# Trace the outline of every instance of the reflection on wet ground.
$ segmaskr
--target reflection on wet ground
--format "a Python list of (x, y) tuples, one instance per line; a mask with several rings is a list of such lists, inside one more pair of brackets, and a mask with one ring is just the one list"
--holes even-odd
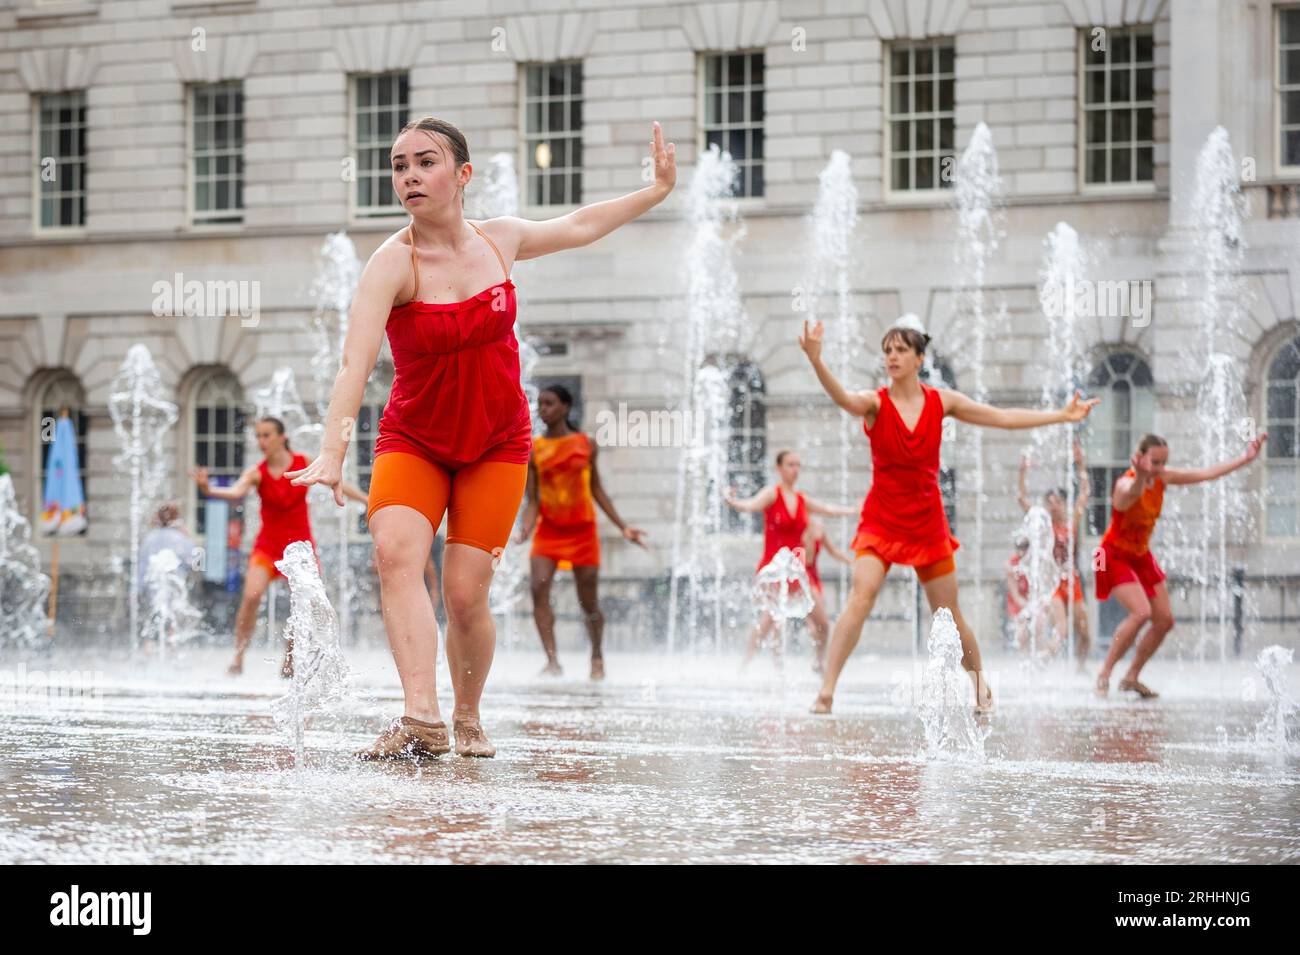
[(605, 683), (574, 677), (540, 678), (538, 653), (499, 653), (489, 684), (482, 718), (500, 753), (494, 761), (448, 757), (418, 765), (357, 764), (349, 757), (401, 710), (396, 675), (386, 651), (349, 652), (356, 680), (355, 700), (307, 730), (307, 763), (299, 769), (270, 716), (270, 702), (285, 690), (269, 652), (241, 678), (224, 677), (224, 653), (198, 650), (165, 665), (104, 656), (0, 662), (0, 862), (1212, 862), (1300, 861), (1300, 749), (1258, 745), (1253, 729), (1265, 710), (1250, 667), (1169, 663), (1151, 665), (1148, 680), (1163, 692), (1158, 702), (1094, 698), (1088, 677), (1061, 670), (1031, 671), (1008, 659), (995, 677), (1000, 703), (984, 759), (926, 758), (907, 658), (858, 657), (850, 662), (831, 718), (806, 713), (817, 685), (804, 660), (792, 657), (781, 675), (764, 659), (742, 675), (734, 658), (610, 654)]

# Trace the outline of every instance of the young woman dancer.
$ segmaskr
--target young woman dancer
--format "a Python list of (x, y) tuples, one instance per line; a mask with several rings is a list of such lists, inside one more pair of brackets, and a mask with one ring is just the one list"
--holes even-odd
[(535, 620), (547, 660), (543, 674), (561, 675), (556, 648), (554, 612), (550, 600), (552, 584), (557, 567), (572, 567), (579, 602), (591, 644), (590, 678), (596, 680), (605, 678), (602, 645), (604, 619), (596, 596), (601, 552), (593, 503), (598, 504), (627, 540), (644, 547), (644, 531), (623, 523), (598, 476), (596, 444), (569, 421), (573, 398), (562, 385), (551, 385), (539, 392), (536, 413), (547, 429), (545, 434), (534, 438), (526, 491), (527, 503), (517, 542), (522, 543), (533, 535), (530, 563), (531, 587)]
[[(1073, 515), (1067, 520), (1067, 491), (1063, 488), (1054, 488), (1043, 494), (1043, 502), (1051, 520), (1054, 538), (1054, 557), (1063, 577), (1051, 600), (1050, 613), (1058, 644), (1063, 644), (1068, 638), (1068, 607), (1073, 607), (1075, 648), (1079, 669), (1083, 669), (1090, 647), (1089, 623), (1078, 564), (1079, 536), (1088, 505), (1091, 490), (1081, 445), (1076, 440), (1073, 451), (1079, 483)], [(1026, 513), (1032, 506), (1027, 494), (1026, 482), (1030, 463), (1027, 455), (1021, 458), (1018, 487), (1018, 501)]]
[(454, 692), (453, 730), (459, 755), (489, 757), (496, 752), (479, 723), (479, 704), (496, 643), (487, 597), (495, 564), (509, 539), (523, 493), (531, 447), (531, 416), (520, 383), (518, 345), (513, 330), (517, 302), (508, 264), (590, 244), (666, 199), (675, 182), (675, 145), (665, 143), (657, 122), (651, 145), (655, 182), (631, 193), (540, 222), (507, 216), (476, 223), (464, 219), (463, 192), (474, 173), (464, 135), (450, 123), (427, 116), (404, 126), (391, 149), (392, 187), (411, 217), (410, 225), (386, 239), (365, 265), (351, 308), (349, 330), (328, 413), (323, 453), (312, 466), (293, 475), (294, 483), (338, 486), (351, 428), (386, 330), (394, 361), (394, 384), (377, 433), (368, 518), (380, 565), (381, 598), (388, 637), (404, 692), (404, 712), (360, 759), (413, 758), (450, 751), (436, 690), (438, 629), (423, 575), (435, 529), (449, 514), (442, 583), (447, 620), (447, 652)]
[[(735, 499), (733, 489), (728, 489), (724, 499), (729, 506), (740, 512), (762, 512), (764, 516), (764, 552), (755, 572), (761, 571), (783, 547), (802, 552), (808, 567), (806, 539), (810, 523), (809, 513), (830, 516), (852, 516), (855, 509), (815, 501), (794, 489), (801, 470), (801, 459), (797, 451), (783, 450), (777, 454), (775, 466), (777, 480), (747, 499)], [(809, 574), (813, 592), (813, 607), (809, 615), (815, 647), (815, 669), (822, 670), (829, 625), (819, 580), (814, 583), (815, 569)], [(769, 613), (764, 613), (751, 632), (742, 666), (747, 665), (777, 623)]]
[[(291, 542), (309, 540), (315, 550), (308, 513), (307, 488), (294, 486), (287, 476), (291, 471), (307, 467), (311, 462), (304, 453), (292, 452), (283, 422), (275, 417), (263, 417), (255, 423), (255, 436), (264, 459), (246, 469), (232, 486), (211, 487), (207, 468), (192, 468), (189, 473), (204, 496), (239, 502), (255, 487), (261, 502), (260, 514), (261, 526), (251, 551), (235, 625), (235, 656), (227, 671), (231, 676), (242, 673), (245, 653), (252, 637), (262, 598), (272, 579), (284, 576), (275, 565)], [(353, 485), (341, 481), (340, 492), (348, 498), (365, 503), (366, 495)], [(287, 640), (281, 676), (292, 677), (292, 642)]]
[(1129, 614), (1117, 627), (1096, 685), (1097, 693), (1107, 695), (1111, 671), (1134, 643), (1138, 632), (1149, 620), (1150, 626), (1137, 646), (1132, 664), (1119, 685), (1120, 690), (1136, 692), (1142, 699), (1159, 696), (1139, 680), (1141, 671), (1174, 624), (1164, 575), (1148, 545), (1161, 510), (1166, 485), (1188, 485), (1218, 479), (1247, 465), (1257, 458), (1268, 434), (1261, 434), (1249, 442), (1241, 457), (1195, 470), (1167, 468), (1168, 444), (1160, 435), (1148, 434), (1142, 437), (1131, 459), (1131, 467), (1116, 482), (1111, 496), (1112, 517), (1094, 558), (1097, 600), (1106, 600), (1112, 592)]
[(857, 392), (847, 391), (821, 359), (823, 322), (805, 323), (799, 341), (825, 391), (844, 411), (863, 418), (864, 430), (871, 442), (873, 477), (852, 547), (855, 557), (851, 592), (834, 629), (823, 684), (811, 710), (816, 713), (830, 713), (837, 680), (859, 637), (892, 562), (914, 566), (933, 612), (942, 606), (951, 609), (963, 646), (962, 664), (974, 682), (977, 710), (987, 712), (992, 706), (992, 694), (984, 678), (978, 644), (959, 607), (954, 553), (959, 544), (949, 530), (938, 482), (942, 420), (946, 414), (972, 425), (1016, 429), (1083, 420), (1100, 399), (1083, 400), (1078, 392), (1062, 410), (999, 409), (973, 400), (955, 391), (923, 385), (918, 376), (930, 337), (913, 327), (892, 327), (881, 341), (890, 386)]

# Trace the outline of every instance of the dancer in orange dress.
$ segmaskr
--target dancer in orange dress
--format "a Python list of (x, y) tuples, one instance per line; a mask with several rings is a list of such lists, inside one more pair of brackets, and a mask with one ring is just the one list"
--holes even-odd
[(644, 547), (645, 531), (627, 525), (619, 516), (600, 479), (596, 460), (598, 448), (588, 435), (577, 430), (570, 420), (573, 398), (564, 386), (554, 384), (538, 392), (537, 415), (548, 430), (533, 439), (533, 452), (528, 475), (527, 504), (517, 541), (521, 543), (533, 536), (530, 565), (534, 617), (547, 659), (543, 674), (561, 675), (556, 647), (554, 612), (550, 602), (551, 588), (557, 568), (573, 570), (578, 599), (591, 643), (590, 678), (596, 680), (605, 678), (602, 643), (604, 620), (597, 596), (600, 552), (594, 503), (598, 504), (627, 540)]
[[(1164, 573), (1148, 545), (1161, 510), (1166, 485), (1189, 485), (1218, 479), (1255, 461), (1267, 437), (1265, 432), (1249, 442), (1243, 454), (1229, 461), (1196, 469), (1175, 469), (1166, 467), (1170, 449), (1161, 435), (1145, 434), (1131, 458), (1131, 468), (1116, 480), (1111, 499), (1113, 515), (1094, 557), (1097, 600), (1104, 601), (1113, 593), (1129, 615), (1117, 626), (1096, 684), (1098, 695), (1108, 694), (1111, 671), (1136, 641), (1137, 646), (1132, 664), (1118, 689), (1135, 693), (1145, 700), (1159, 695), (1140, 681), (1141, 671), (1174, 624)], [(1148, 621), (1150, 625), (1140, 641), (1136, 636)]]
[[(1066, 607), (1073, 607), (1076, 657), (1079, 669), (1083, 669), (1090, 647), (1089, 622), (1078, 563), (1079, 535), (1087, 509), (1091, 489), (1081, 445), (1076, 441), (1073, 448), (1079, 482), (1073, 514), (1067, 521), (1068, 498), (1066, 488), (1054, 488), (1043, 494), (1043, 502), (1051, 520), (1054, 539), (1054, 558), (1061, 571), (1061, 582), (1051, 598), (1050, 615), (1056, 634), (1056, 646), (1063, 645), (1068, 638), (1069, 624)], [(1031, 506), (1026, 487), (1029, 459), (1025, 455), (1021, 460), (1018, 487), (1018, 502), (1027, 514)]]
[[(321, 456), (305, 471), (292, 475), (295, 483), (338, 486), (358, 408), (386, 334), (393, 355), (394, 385), (379, 425), (367, 518), (378, 556), (384, 621), (404, 695), (404, 711), (358, 759), (416, 759), (450, 752), (450, 735), (460, 756), (492, 757), (496, 750), (481, 725), (479, 707), (495, 648), (496, 633), (488, 598), (493, 572), (510, 538), (524, 492), (532, 442), (532, 415), (521, 387), (518, 345), (514, 332), (517, 302), (509, 267), (515, 262), (589, 245), (664, 201), (675, 185), (675, 147), (655, 122), (649, 149), (654, 181), (635, 191), (541, 221), (505, 216), (475, 223), (464, 218), (464, 192), (474, 174), (465, 137), (452, 123), (428, 116), (404, 125), (390, 150), (393, 190), (412, 220), (378, 247), (364, 267), (351, 306), (347, 337), (329, 408)], [(434, 533), (447, 514), (448, 528), (442, 575), (443, 602), (448, 622), (446, 647), (455, 697), (451, 735), (441, 715), (437, 691), (438, 626), (424, 577)]]
[(872, 443), (873, 483), (863, 505), (858, 531), (852, 546), (855, 553), (852, 590), (834, 629), (823, 683), (811, 710), (829, 714), (838, 677), (857, 642), (891, 563), (914, 566), (933, 612), (946, 606), (953, 615), (963, 646), (962, 664), (973, 679), (977, 711), (991, 711), (993, 695), (984, 677), (978, 643), (959, 606), (954, 553), (960, 544), (949, 530), (938, 481), (942, 420), (946, 414), (973, 425), (1014, 429), (1077, 421), (1086, 417), (1099, 399), (1084, 400), (1077, 392), (1067, 407), (1056, 411), (993, 408), (949, 389), (929, 387), (918, 378), (930, 337), (911, 324), (889, 328), (881, 343), (890, 386), (851, 393), (838, 382), (821, 358), (824, 323), (805, 324), (799, 341), (825, 391), (839, 407), (863, 419), (864, 431)]
[[(810, 522), (809, 513), (830, 516), (853, 516), (853, 508), (823, 503), (809, 498), (794, 488), (801, 470), (801, 456), (794, 450), (782, 450), (776, 455), (775, 464), (778, 480), (747, 499), (736, 499), (733, 489), (728, 488), (724, 501), (737, 512), (764, 513), (764, 551), (755, 573), (768, 565), (783, 547), (801, 553), (808, 568), (806, 544)], [(814, 581), (816, 572), (814, 568), (809, 575), (813, 591), (813, 607), (809, 614), (815, 648), (814, 669), (820, 672), (823, 666), (829, 625), (819, 580)], [(771, 615), (765, 612), (751, 632), (742, 666), (747, 665), (777, 624)], [(774, 652), (780, 653), (780, 644), (774, 646)]]
[[(235, 625), (235, 656), (227, 671), (232, 675), (242, 674), (245, 653), (251, 640), (262, 598), (272, 579), (284, 576), (275, 565), (291, 542), (308, 540), (316, 550), (308, 515), (307, 488), (294, 486), (287, 476), (289, 471), (307, 467), (311, 461), (306, 455), (291, 450), (283, 422), (273, 417), (264, 417), (255, 422), (255, 435), (264, 460), (244, 470), (233, 486), (211, 487), (207, 468), (195, 468), (189, 472), (203, 496), (239, 502), (255, 487), (261, 501), (260, 517), (261, 525), (250, 556)], [(352, 484), (341, 482), (342, 493), (352, 500), (366, 502), (366, 495)], [(281, 675), (292, 677), (292, 641), (287, 641)]]

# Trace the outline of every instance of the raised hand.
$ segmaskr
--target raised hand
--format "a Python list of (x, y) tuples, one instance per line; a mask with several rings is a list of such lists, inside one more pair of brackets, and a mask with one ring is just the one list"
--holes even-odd
[(322, 484), (332, 489), (336, 503), (342, 507), (345, 503), (342, 486), (342, 461), (331, 455), (322, 454), (310, 463), (306, 468), (284, 472), (294, 485), (307, 486)]
[(674, 189), (676, 178), (675, 153), (675, 143), (664, 145), (662, 127), (658, 121), (653, 121), (653, 128), (654, 135), (650, 145), (654, 163), (655, 177), (655, 184), (663, 187), (667, 191)]
[(1074, 422), (1081, 421), (1087, 417), (1092, 409), (1100, 402), (1100, 398), (1083, 399), (1080, 391), (1076, 390), (1072, 398), (1063, 411), (1067, 421)]
[(1245, 461), (1248, 463), (1254, 460), (1258, 456), (1262, 449), (1262, 447), (1268, 436), (1264, 431), (1248, 443), (1245, 453)]
[(629, 526), (625, 526), (622, 532), (625, 539), (648, 550), (648, 546), (644, 542), (642, 538), (648, 536), (644, 530)]
[(1152, 469), (1149, 451), (1145, 453), (1135, 451), (1131, 457), (1130, 462), (1131, 466), (1139, 478), (1147, 478), (1150, 474)]
[(189, 468), (189, 475), (195, 482), (200, 490), (206, 494), (209, 487), (209, 474), (206, 467)]
[(821, 320), (817, 320), (811, 325), (806, 318), (803, 323), (803, 330), (798, 340), (800, 346), (811, 362), (815, 362), (820, 358), (824, 334), (824, 324)]

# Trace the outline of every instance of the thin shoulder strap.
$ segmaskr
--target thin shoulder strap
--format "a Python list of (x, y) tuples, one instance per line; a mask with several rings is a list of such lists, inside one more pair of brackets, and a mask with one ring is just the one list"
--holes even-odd
[(415, 289), (412, 297), (412, 301), (419, 301), (419, 295), (420, 277), (418, 267), (418, 260), (412, 222), (408, 227), (408, 234), (410, 242), (412, 270), (414, 274), (415, 284)]
[(493, 241), (480, 229), (472, 222), (469, 223), (481, 237), (485, 239), (493, 250), (505, 274), (506, 280), (510, 280), (510, 275), (505, 265), (504, 260), (499, 250)]

